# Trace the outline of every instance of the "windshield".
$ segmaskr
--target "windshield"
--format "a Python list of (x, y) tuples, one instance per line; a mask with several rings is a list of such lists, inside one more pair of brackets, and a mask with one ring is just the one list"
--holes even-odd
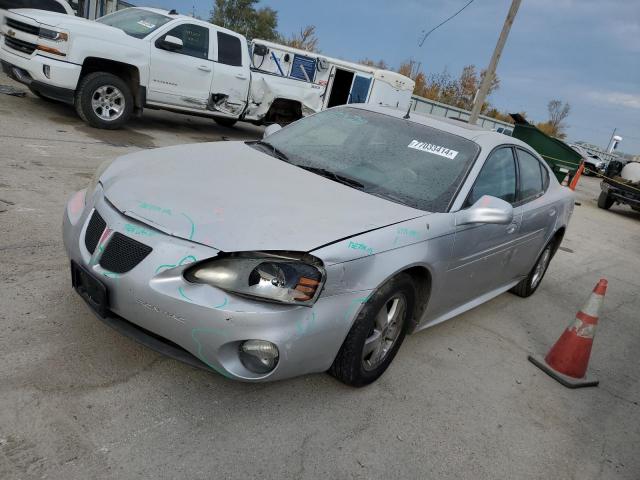
[(426, 211), (445, 212), (453, 196), (479, 151), (479, 146), (471, 141), (450, 133), (406, 120), (382, 114), (354, 108), (340, 108), (327, 110), (299, 121), (267, 137), (265, 141), (277, 151), (285, 155), (288, 161), (309, 170), (324, 173), (330, 172), (337, 181), (345, 180), (356, 188), (360, 185), (363, 191)]
[(107, 15), (96, 20), (98, 22), (120, 29), (129, 35), (139, 39), (143, 38), (171, 20), (173, 18), (163, 15), (142, 9), (132, 8), (128, 8), (109, 15)]

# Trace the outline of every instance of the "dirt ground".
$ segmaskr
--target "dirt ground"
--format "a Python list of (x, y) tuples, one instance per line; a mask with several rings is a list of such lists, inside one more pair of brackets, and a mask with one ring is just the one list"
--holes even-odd
[[(387, 373), (376, 383), (364, 389), (349, 389), (324, 373), (270, 384), (243, 384), (169, 360), (125, 338), (97, 320), (71, 288), (60, 228), (65, 199), (86, 185), (100, 162), (136, 150), (192, 142), (233, 140), (259, 137), (262, 129), (245, 124), (223, 129), (207, 119), (150, 111), (124, 130), (112, 132), (87, 128), (69, 107), (39, 99), (30, 94), (22, 98), (0, 95), (0, 427), (0, 479), (262, 478), (625, 479), (640, 479), (640, 235), (640, 214), (620, 205), (606, 211), (597, 209), (598, 180), (586, 177), (579, 184), (575, 212), (567, 236), (537, 294), (524, 300), (507, 293), (461, 316), (408, 338)], [(573, 318), (601, 276), (610, 281), (591, 360), (591, 373), (602, 381), (598, 388), (569, 391), (527, 362), (527, 353), (545, 353)], [(0, 84), (17, 86), (0, 73)]]

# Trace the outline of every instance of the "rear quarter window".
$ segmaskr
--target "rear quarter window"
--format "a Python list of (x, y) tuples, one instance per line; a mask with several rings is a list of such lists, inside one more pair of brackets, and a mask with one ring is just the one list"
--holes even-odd
[(232, 66), (242, 66), (242, 53), (241, 42), (239, 38), (235, 36), (227, 34), (223, 32), (217, 32), (218, 50), (218, 62)]

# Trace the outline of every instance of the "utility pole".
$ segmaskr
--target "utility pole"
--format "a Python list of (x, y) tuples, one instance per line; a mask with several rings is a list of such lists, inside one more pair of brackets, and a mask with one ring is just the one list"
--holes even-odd
[(605, 150), (608, 151), (611, 146), (612, 143), (616, 133), (617, 129), (617, 128), (618, 127), (614, 128), (613, 132), (609, 141), (607, 145)]
[(506, 18), (499, 38), (490, 61), (487, 71), (478, 91), (469, 120), (469, 124), (476, 124), (480, 111), (493, 80), (498, 62), (510, 31), (512, 25), (522, 0), (513, 0)]

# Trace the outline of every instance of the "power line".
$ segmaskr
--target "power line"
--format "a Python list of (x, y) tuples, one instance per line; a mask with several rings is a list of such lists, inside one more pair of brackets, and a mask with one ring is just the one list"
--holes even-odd
[(466, 4), (459, 10), (455, 13), (433, 28), (426, 33), (424, 35), (419, 43), (419, 47), (422, 47), (428, 35), (430, 34), (438, 28), (454, 18), (471, 4), (475, 0), (471, 0)]

